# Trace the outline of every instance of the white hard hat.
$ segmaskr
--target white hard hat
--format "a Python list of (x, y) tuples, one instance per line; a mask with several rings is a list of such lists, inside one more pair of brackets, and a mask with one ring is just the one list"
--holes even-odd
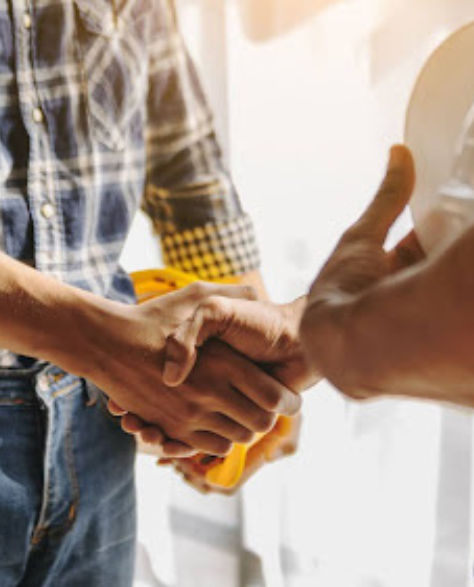
[(457, 164), (462, 150), (469, 146), (465, 140), (473, 129), (474, 79), (474, 22), (458, 30), (439, 46), (429, 58), (417, 80), (407, 112), (405, 132), (405, 141), (414, 153), (417, 175), (417, 182), (411, 208), (416, 231), (423, 247), (428, 252), (456, 237), (458, 232), (474, 222), (474, 197), (470, 197), (469, 192), (474, 196), (474, 185), (465, 185), (464, 195), (460, 192), (461, 197), (449, 198), (446, 206), (446, 187), (452, 185), (457, 173)]

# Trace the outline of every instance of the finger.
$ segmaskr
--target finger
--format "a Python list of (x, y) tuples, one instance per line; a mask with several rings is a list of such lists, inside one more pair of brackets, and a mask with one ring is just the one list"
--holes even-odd
[[(233, 369), (229, 379), (233, 386), (258, 406), (264, 410), (271, 413), (291, 416), (295, 414), (300, 410), (302, 402), (301, 396), (286, 387), (255, 365), (244, 358), (237, 355), (233, 363), (239, 363), (237, 369)], [(240, 423), (246, 425), (245, 421)]]
[(206, 299), (197, 309), (192, 317), (181, 324), (175, 332), (168, 336), (165, 351), (165, 360), (163, 378), (165, 385), (175, 387), (183, 383), (188, 377), (195, 365), (197, 357), (196, 349), (203, 345), (205, 341), (212, 337), (223, 338), (230, 322), (236, 310), (235, 306), (231, 301), (221, 297), (212, 296)]
[(143, 443), (156, 446), (157, 445), (162, 446), (167, 438), (165, 434), (157, 427), (153, 426), (154, 427), (144, 427), (139, 433), (140, 438)]
[(388, 260), (392, 274), (396, 272), (416, 264), (426, 258), (426, 255), (417, 237), (416, 233), (412, 231), (403, 239), (396, 246), (388, 255)]
[(119, 417), (123, 416), (128, 413), (127, 412), (127, 411), (120, 407), (114, 400), (110, 399), (109, 399), (107, 403), (107, 407), (109, 412), (114, 416)]
[(392, 225), (406, 207), (413, 192), (415, 181), (415, 170), (413, 158), (408, 148), (402, 145), (397, 145), (391, 149), (388, 167), (385, 178), (372, 202), (356, 224), (345, 234), (350, 237), (363, 238), (370, 238), (379, 243), (383, 244)]
[(194, 459), (176, 459), (172, 461), (176, 471), (183, 474), (190, 474), (198, 472), (198, 467), (194, 463)]
[(230, 440), (217, 434), (202, 430), (204, 431), (196, 431), (190, 435), (189, 440), (190, 445), (198, 449), (200, 452), (204, 452), (210, 455), (221, 457), (227, 456), (232, 449), (233, 445)]
[(224, 415), (222, 414), (212, 414), (206, 419), (202, 423), (206, 430), (208, 430), (233, 442), (244, 444), (251, 443), (255, 436), (252, 431)]
[(185, 459), (193, 457), (200, 451), (195, 448), (190, 446), (185, 443), (179, 441), (173, 440), (166, 440), (162, 446), (162, 457), (166, 459)]
[(205, 411), (214, 411), (226, 416), (254, 432), (265, 432), (273, 427), (277, 414), (293, 415), (299, 411), (302, 402), (300, 396), (289, 389), (243, 356), (226, 345), (219, 342), (210, 341), (206, 346), (205, 353), (205, 361), (199, 363), (182, 389), (183, 393), (186, 389), (203, 388), (202, 373), (204, 366), (209, 366), (209, 360), (214, 366), (204, 392), (201, 396)]
[(138, 434), (149, 425), (144, 422), (141, 418), (133, 414), (127, 413), (122, 418), (121, 423), (122, 429), (126, 432), (130, 434)]
[(217, 391), (213, 400), (215, 404), (215, 412), (227, 417), (228, 421), (235, 423), (246, 429), (256, 433), (263, 433), (268, 431), (274, 426), (277, 416), (277, 414), (262, 408), (233, 386), (228, 386), (224, 391), (221, 387), (218, 394)]
[(198, 327), (190, 321), (186, 321), (178, 328), (176, 332), (168, 336), (164, 352), (164, 356), (163, 383), (169, 387), (176, 387), (185, 382), (195, 365), (197, 357), (196, 346), (196, 337), (191, 334), (188, 334), (188, 330), (194, 330)]

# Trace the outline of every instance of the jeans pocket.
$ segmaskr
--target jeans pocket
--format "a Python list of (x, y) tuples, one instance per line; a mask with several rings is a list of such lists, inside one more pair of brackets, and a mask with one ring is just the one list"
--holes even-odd
[(135, 116), (141, 112), (144, 117), (147, 93), (148, 61), (147, 57), (148, 47), (147, 37), (148, 23), (146, 16), (146, 0), (73, 0), (76, 10), (79, 59), (82, 67), (83, 80), (86, 87), (87, 106), (93, 136), (102, 144), (114, 150), (123, 150), (126, 145), (126, 140)]
[(0, 407), (38, 407), (39, 401), (35, 389), (34, 379), (36, 375), (43, 366), (39, 363), (34, 367), (26, 369), (8, 368), (0, 368)]

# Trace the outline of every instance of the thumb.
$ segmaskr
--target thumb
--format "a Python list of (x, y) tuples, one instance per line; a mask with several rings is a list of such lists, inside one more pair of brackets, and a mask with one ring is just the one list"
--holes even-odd
[(168, 336), (165, 348), (165, 358), (163, 376), (163, 383), (170, 387), (176, 387), (182, 384), (188, 377), (195, 365), (197, 358), (197, 349), (212, 337), (225, 338), (225, 332), (232, 321), (238, 301), (234, 299), (232, 304), (229, 299), (218, 297), (209, 297), (197, 309), (192, 317), (182, 323), (175, 332)]
[(394, 222), (406, 207), (412, 195), (415, 183), (415, 170), (413, 158), (409, 149), (402, 145), (395, 145), (391, 150), (386, 175), (374, 199), (351, 231), (354, 236), (374, 239), (382, 245), (385, 241), (388, 233)]

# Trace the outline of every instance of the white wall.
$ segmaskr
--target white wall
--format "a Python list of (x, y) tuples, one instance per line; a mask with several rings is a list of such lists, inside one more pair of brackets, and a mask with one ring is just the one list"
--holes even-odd
[[(223, 4), (218, 0), (180, 0), (188, 9), (188, 32), (207, 72), (211, 74), (208, 84), (217, 109), (222, 115), (228, 95), (229, 113), (219, 117), (222, 136), (229, 139), (232, 170), (243, 201), (256, 221), (264, 262), (264, 273), (274, 299), (287, 300), (304, 292), (344, 228), (355, 219), (373, 193), (381, 177), (390, 144), (401, 140), (406, 104), (414, 79), (430, 49), (449, 31), (474, 16), (474, 5), (468, 0), (353, 0), (341, 3), (286, 36), (263, 45), (253, 45), (241, 35), (236, 10), (227, 2), (227, 52), (220, 47), (213, 56), (211, 43), (202, 42), (198, 24), (202, 8), (210, 8), (214, 25)], [(436, 519), (440, 409), (407, 402), (385, 402), (361, 408), (347, 404), (325, 387), (306, 399), (306, 423), (301, 454), (287, 468), (285, 491), (291, 496), (286, 529), (287, 540), (318, 563), (318, 578), (322, 587), (429, 587), (435, 535), (446, 531), (445, 521)], [(156, 247), (149, 234), (143, 241), (146, 225), (140, 217), (132, 231), (124, 258), (127, 268), (150, 266), (158, 262)], [(168, 491), (169, 477), (149, 466), (141, 472), (142, 494), (145, 486), (163, 504)], [(173, 577), (172, 553), (166, 551), (158, 563), (162, 577)], [(228, 59), (227, 88), (212, 75), (224, 56)], [(203, 506), (187, 492), (179, 488), (177, 497), (188, 507)], [(410, 226), (406, 216), (395, 232), (399, 235)], [(160, 554), (171, 546), (163, 534)], [(456, 456), (458, 442), (455, 438), (450, 450)], [(145, 531), (153, 535), (152, 516)], [(229, 576), (229, 583), (215, 583), (221, 587), (234, 585)], [(313, 574), (306, 586), (315, 584)], [(211, 49), (208, 59), (202, 52)], [(205, 587), (215, 587), (209, 579)], [(223, 40), (218, 30), (215, 38)]]

